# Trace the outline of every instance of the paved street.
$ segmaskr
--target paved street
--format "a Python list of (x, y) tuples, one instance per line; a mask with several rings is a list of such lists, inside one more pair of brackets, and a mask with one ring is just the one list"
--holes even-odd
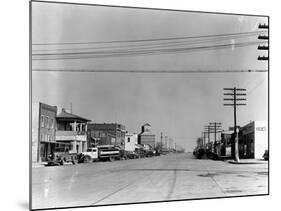
[(223, 161), (201, 160), (194, 159), (191, 153), (164, 155), (159, 157), (109, 162), (101, 162), (85, 164), (36, 168), (33, 169), (32, 180), (32, 201), (33, 209), (39, 208), (95, 205), (140, 202), (168, 200), (231, 196), (259, 194), (266, 194), (268, 190), (267, 176), (268, 168), (268, 164), (231, 164)]

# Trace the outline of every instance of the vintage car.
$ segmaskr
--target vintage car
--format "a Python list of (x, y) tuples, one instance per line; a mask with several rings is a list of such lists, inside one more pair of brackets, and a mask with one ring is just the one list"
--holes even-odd
[(59, 165), (64, 165), (66, 163), (70, 163), (74, 164), (74, 165), (78, 163), (78, 158), (77, 153), (73, 153), (68, 150), (69, 149), (61, 148), (56, 148), (55, 152), (49, 155), (47, 160), (48, 164), (46, 165), (50, 166)]

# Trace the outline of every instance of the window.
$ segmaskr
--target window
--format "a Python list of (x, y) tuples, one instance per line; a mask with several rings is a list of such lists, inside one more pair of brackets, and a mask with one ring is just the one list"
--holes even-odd
[(46, 116), (46, 123), (45, 124), (46, 128), (49, 128), (49, 118), (50, 117)]
[(51, 126), (50, 126), (53, 130), (54, 126), (54, 119), (51, 119), (51, 124), (50, 122)]
[(129, 144), (130, 140), (130, 137), (128, 137), (127, 141)]
[(41, 119), (41, 127), (44, 127), (44, 116), (42, 114)]

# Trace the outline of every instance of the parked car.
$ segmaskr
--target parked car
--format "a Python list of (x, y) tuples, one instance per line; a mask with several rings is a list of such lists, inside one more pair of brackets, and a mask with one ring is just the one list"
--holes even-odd
[[(199, 147), (196, 147), (193, 152), (193, 154), (197, 159), (201, 159), (205, 154), (206, 153), (204, 149)], [(214, 156), (212, 154), (208, 153), (207, 152), (207, 157), (209, 155), (210, 156)]]
[(74, 165), (78, 163), (78, 157), (77, 153), (73, 153), (71, 152), (67, 149), (63, 148), (56, 148), (55, 152), (49, 155), (47, 159), (48, 164), (47, 164), (48, 166), (59, 165), (64, 165), (66, 163), (72, 163)]
[(153, 150), (145, 150), (145, 157), (153, 157), (155, 155), (155, 151)]
[(135, 151), (138, 156), (138, 157), (142, 158), (145, 157), (145, 153), (144, 149), (140, 148), (136, 149)]
[(269, 158), (269, 151), (267, 150), (266, 149), (263, 156), (264, 160), (268, 160)]
[(127, 158), (130, 159), (136, 159), (140, 157), (136, 152), (130, 151), (125, 152), (127, 153)]

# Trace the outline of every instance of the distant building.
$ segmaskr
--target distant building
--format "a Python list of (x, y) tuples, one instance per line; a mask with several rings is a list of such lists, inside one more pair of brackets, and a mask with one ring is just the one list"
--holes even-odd
[(125, 142), (125, 126), (121, 124), (113, 123), (89, 123), (88, 126), (88, 143), (90, 147), (93, 147), (99, 145), (113, 145), (124, 146)]
[(142, 125), (141, 129), (141, 133), (138, 136), (138, 144), (142, 144), (142, 145), (146, 144), (149, 145), (154, 148), (155, 146), (155, 136), (151, 131), (151, 125), (147, 123), (143, 125)]
[(66, 148), (70, 151), (74, 153), (80, 153), (87, 150), (87, 125), (90, 120), (71, 113), (66, 111), (63, 107), (62, 109), (58, 109), (56, 119), (57, 123), (56, 140), (57, 144), (57, 148)]
[(128, 151), (135, 151), (136, 145), (137, 143), (138, 145), (138, 135), (136, 134), (126, 133), (125, 136), (125, 150)]
[(32, 104), (32, 148), (32, 162), (37, 162), (46, 161), (47, 157), (50, 153), (54, 152), (56, 144), (56, 118), (57, 108), (58, 107), (49, 105), (39, 102), (35, 102), (33, 103)]

